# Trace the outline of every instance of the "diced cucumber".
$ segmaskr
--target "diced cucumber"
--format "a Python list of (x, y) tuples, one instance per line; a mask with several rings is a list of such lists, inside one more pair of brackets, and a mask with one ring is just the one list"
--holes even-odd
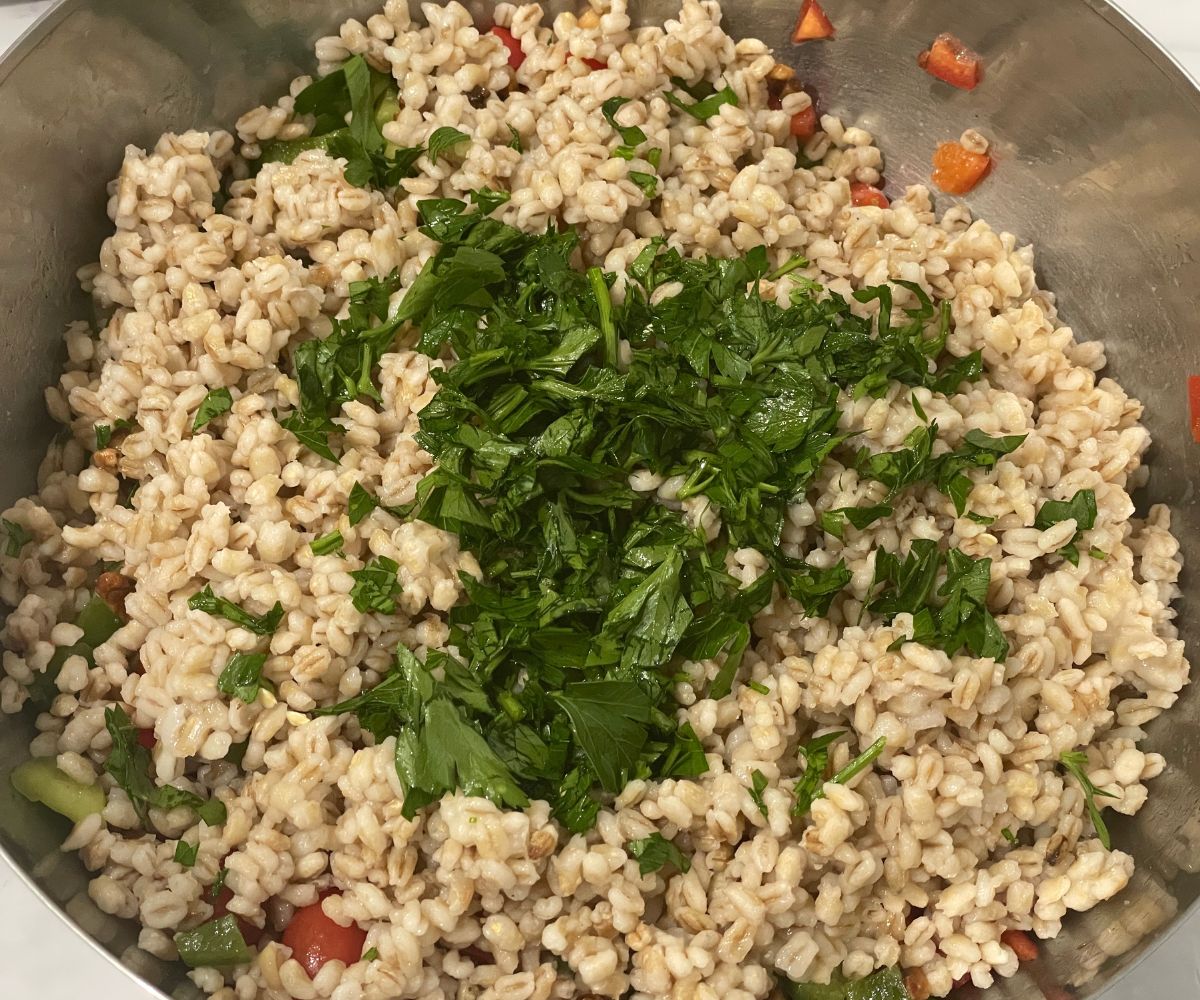
[(39, 803), (77, 823), (91, 814), (101, 812), (107, 803), (104, 790), (97, 784), (85, 785), (62, 772), (51, 758), (39, 758), (26, 761), (13, 770), (10, 780), (16, 791), (30, 801)]

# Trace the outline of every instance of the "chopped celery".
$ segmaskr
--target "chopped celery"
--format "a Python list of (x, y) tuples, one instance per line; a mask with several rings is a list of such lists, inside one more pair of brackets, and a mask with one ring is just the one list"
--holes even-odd
[(30, 801), (39, 803), (77, 823), (90, 814), (102, 812), (106, 804), (106, 794), (99, 785), (86, 785), (70, 777), (59, 769), (52, 758), (40, 758), (26, 761), (13, 770), (10, 779), (15, 790)]
[(191, 967), (224, 967), (248, 963), (252, 956), (233, 915), (227, 914), (190, 930), (177, 933), (174, 938), (180, 959)]

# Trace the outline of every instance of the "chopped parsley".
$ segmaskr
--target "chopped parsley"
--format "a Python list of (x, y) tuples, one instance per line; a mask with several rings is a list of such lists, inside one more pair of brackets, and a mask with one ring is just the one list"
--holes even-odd
[(231, 657), (219, 676), (217, 684), (218, 690), (230, 697), (235, 697), (248, 704), (255, 701), (263, 683), (261, 673), (267, 657), (265, 653), (250, 653), (238, 652)]
[(886, 737), (881, 737), (829, 779), (825, 777), (829, 762), (829, 746), (846, 733), (839, 731), (825, 734), (811, 741), (800, 749), (806, 763), (804, 770), (794, 785), (792, 815), (798, 817), (808, 814), (815, 799), (824, 797), (823, 787), (826, 781), (844, 785), (864, 770), (870, 767), (886, 746)]
[(1084, 751), (1066, 751), (1061, 754), (1060, 761), (1064, 767), (1078, 782), (1083, 792), (1087, 811), (1098, 839), (1106, 850), (1111, 850), (1112, 846), (1110, 834), (1095, 800), (1098, 796), (1116, 798), (1116, 794), (1097, 788), (1087, 775), (1088, 757)]
[(185, 841), (179, 840), (176, 845), (174, 856), (174, 861), (185, 867), (191, 868), (197, 860), (199, 848), (199, 843), (193, 844), (189, 844)]
[(444, 156), (460, 143), (470, 142), (470, 136), (455, 128), (448, 126), (442, 126), (435, 130), (431, 135), (428, 141), (427, 148), (428, 155), (431, 163), (435, 164), (440, 157)]
[(198, 431), (214, 418), (231, 410), (233, 403), (229, 388), (222, 387), (209, 391), (198, 408), (192, 427), (193, 432)]
[(215, 798), (206, 800), (191, 792), (171, 785), (155, 786), (152, 775), (152, 764), (150, 752), (138, 743), (138, 732), (122, 707), (116, 705), (105, 708), (105, 723), (112, 741), (112, 746), (104, 765), (106, 771), (126, 793), (145, 823), (148, 808), (157, 808), (165, 811), (184, 806), (192, 809), (200, 819), (210, 826), (219, 826), (226, 821), (226, 808), (224, 803)]
[(764, 793), (769, 783), (768, 779), (761, 771), (756, 769), (752, 773), (751, 779), (752, 783), (749, 793), (753, 801), (764, 819), (769, 819), (768, 812), (764, 797)]
[(638, 861), (640, 874), (644, 876), (661, 869), (667, 865), (671, 865), (684, 875), (690, 870), (691, 862), (674, 843), (666, 839), (660, 833), (656, 832), (647, 837), (631, 841), (626, 844), (626, 851)]
[(309, 545), (314, 555), (319, 556), (335, 553), (340, 554), (344, 541), (342, 534), (339, 530), (335, 530), (313, 540)]
[(189, 609), (203, 611), (211, 615), (223, 618), (260, 636), (269, 636), (275, 632), (283, 617), (285, 611), (278, 600), (268, 612), (262, 615), (255, 615), (244, 610), (233, 602), (215, 595), (210, 584), (206, 585), (203, 590), (191, 596), (188, 601)]
[(6, 519), (0, 519), (0, 525), (3, 529), (5, 536), (5, 554), (11, 557), (18, 557), (23, 547), (34, 538), (24, 526)]
[(354, 582), (350, 595), (356, 609), (363, 613), (372, 612), (391, 614), (395, 611), (395, 597), (399, 589), (397, 576), (398, 564), (388, 557), (378, 556), (366, 563), (362, 569), (349, 573)]
[(118, 419), (112, 424), (96, 424), (94, 428), (96, 447), (97, 452), (107, 448), (111, 441), (113, 434), (119, 430), (127, 430), (134, 427), (134, 422), (129, 419)]
[(1001, 828), (1001, 834), (1009, 844), (1017, 844), (1017, 837), (1011, 829), (1007, 827)]
[(1036, 529), (1043, 531), (1063, 521), (1075, 519), (1077, 530), (1068, 543), (1058, 550), (1057, 554), (1077, 567), (1079, 560), (1079, 553), (1077, 543), (1083, 532), (1094, 529), (1097, 513), (1097, 505), (1094, 491), (1090, 489), (1080, 489), (1067, 501), (1051, 500), (1044, 502), (1037, 512), (1034, 525)]
[(664, 92), (663, 97), (670, 104), (701, 122), (705, 122), (719, 111), (720, 107), (727, 104), (738, 107), (739, 101), (731, 86), (727, 85), (720, 91), (715, 91), (712, 85), (706, 81), (690, 87), (678, 78), (672, 78), (672, 83), (684, 90), (694, 101), (689, 105), (677, 94), (672, 92)]
[[(800, 257), (774, 272), (763, 247), (736, 259), (690, 259), (653, 240), (629, 266), (623, 296), (612, 296), (613, 275), (571, 266), (579, 241), (574, 232), (524, 233), (489, 216), (505, 196), (484, 190), (467, 202), (440, 198), (419, 203), (423, 234), (440, 244), (391, 317), (386, 314), (397, 276), (353, 288), (348, 316), (328, 339), (299, 344), (294, 358), (301, 402), (294, 416), (328, 452), (333, 414), (349, 398), (378, 398), (371, 371), (402, 325), (415, 327), (417, 349), (433, 357), (451, 351), (457, 362), (432, 374), (440, 389), (421, 411), (417, 442), (435, 461), (409, 505), (385, 507), (358, 483), (349, 495), (349, 521), (356, 524), (376, 509), (452, 531), (479, 562), (480, 577), (461, 576), (465, 599), (449, 612), (451, 654), (431, 651), (423, 663), (404, 649), (379, 685), (319, 714), (350, 712), (378, 739), (395, 736), (406, 815), (458, 788), (512, 808), (541, 797), (572, 832), (593, 825), (602, 795), (616, 793), (632, 778), (694, 777), (708, 770), (704, 749), (689, 726), (679, 724), (674, 692), (681, 660), (718, 662), (708, 698), (729, 694), (750, 640), (751, 619), (780, 592), (812, 616), (825, 615), (852, 579), (844, 562), (809, 564), (801, 552), (785, 553), (779, 543), (790, 506), (807, 497), (833, 453), (891, 491), (885, 508), (902, 489), (933, 485), (964, 505), (976, 470), (989, 470), (1024, 439), (969, 432), (958, 447), (935, 456), (936, 424), (920, 426), (899, 453), (857, 452), (839, 424), (842, 395), (880, 398), (896, 384), (933, 391), (966, 380), (979, 361), (944, 357), (951, 317), (916, 285), (900, 282), (915, 301), (899, 322), (892, 317), (891, 287), (861, 289), (855, 299), (880, 304), (877, 318), (856, 315), (850, 302), (796, 277), (787, 307), (759, 294), (760, 281), (804, 264)], [(914, 542), (907, 555), (879, 552), (868, 612), (889, 621), (900, 613), (913, 614), (917, 641), (999, 658), (1009, 649), (985, 605), (990, 563)], [(715, 540), (628, 482), (640, 469), (680, 479), (679, 500), (704, 497), (721, 515)], [(353, 575), (355, 607), (392, 614), (398, 587), (395, 562), (378, 556)], [(834, 734), (809, 744), (796, 798), (801, 813), (819, 796)], [(768, 566), (746, 587), (725, 570), (727, 555), (746, 546), (763, 553)], [(845, 508), (827, 518), (827, 528), (865, 527), (891, 511)], [(846, 781), (872, 764), (885, 745), (879, 740), (831, 780)], [(693, 113), (706, 102), (734, 103), (727, 91), (693, 95)], [(655, 296), (668, 283), (677, 294)]]
[(613, 151), (613, 155), (625, 159), (632, 159), (638, 146), (646, 141), (647, 137), (644, 131), (638, 126), (622, 126), (616, 120), (616, 112), (623, 106), (630, 102), (629, 98), (619, 96), (610, 98), (603, 103), (601, 109), (606, 121), (620, 137), (623, 144)]
[(290, 163), (302, 152), (309, 149), (324, 149), (330, 156), (346, 159), (345, 179), (357, 187), (389, 188), (416, 174), (416, 162), (425, 151), (424, 147), (397, 147), (386, 141), (381, 130), (386, 123), (394, 119), (399, 109), (397, 86), (392, 77), (371, 67), (361, 55), (354, 55), (334, 72), (312, 83), (297, 95), (294, 104), (295, 114), (312, 116), (315, 120), (310, 135), (292, 140), (275, 140), (262, 143), (259, 164), (274, 161)]
[(375, 946), (369, 949), (361, 956), (360, 961), (369, 962), (376, 961), (379, 957), (379, 951)]

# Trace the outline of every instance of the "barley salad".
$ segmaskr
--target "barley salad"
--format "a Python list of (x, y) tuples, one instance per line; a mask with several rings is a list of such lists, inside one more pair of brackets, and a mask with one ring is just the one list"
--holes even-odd
[[(318, 72), (225, 132), (167, 133), (151, 152), (129, 147), (107, 204), (115, 229), (81, 277), (99, 316), (66, 331), (67, 366), (46, 402), (64, 428), (38, 472), (39, 491), (2, 514), (3, 711), (36, 713), (38, 733), (13, 785), (74, 822), (64, 842), (94, 874), (88, 894), (105, 913), (139, 922), (142, 952), (188, 965), (195, 984), (216, 998), (537, 1000), (583, 998), (918, 1000), (1011, 975), (1068, 917), (1122, 891), (1134, 867), (1104, 818), (1137, 813), (1164, 758), (1137, 749), (1145, 724), (1174, 703), (1189, 673), (1173, 621), (1180, 561), (1165, 507), (1136, 518), (1130, 492), (1145, 481), (1142, 406), (1105, 375), (1101, 341), (1077, 342), (1035, 280), (1032, 250), (919, 185), (884, 196), (883, 157), (868, 132), (822, 112), (763, 41), (728, 37), (717, 2), (689, 0), (665, 25), (633, 28), (624, 0), (546, 19), (539, 5), (497, 5), (493, 25), (476, 25), (464, 7), (388, 3), (317, 43)], [(950, 158), (987, 157), (987, 140), (969, 130)]]

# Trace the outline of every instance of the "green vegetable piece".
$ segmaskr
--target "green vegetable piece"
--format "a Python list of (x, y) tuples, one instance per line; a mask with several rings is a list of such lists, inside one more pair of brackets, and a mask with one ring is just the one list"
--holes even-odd
[(233, 602), (215, 595), (210, 584), (206, 585), (203, 590), (191, 596), (188, 601), (188, 609), (199, 610), (217, 617), (221, 617), (260, 636), (269, 636), (275, 632), (284, 615), (284, 609), (278, 600), (267, 614), (255, 615), (245, 611)]
[(252, 955), (232, 914), (227, 914), (217, 919), (210, 921), (195, 928), (175, 934), (174, 940), (180, 959), (192, 968), (205, 967), (221, 968), (245, 964), (251, 961)]
[(739, 106), (739, 101), (731, 86), (727, 86), (721, 90), (691, 104), (687, 104), (676, 94), (664, 91), (663, 96), (670, 104), (701, 122), (705, 122), (719, 111), (720, 107), (727, 104), (735, 107)]
[(193, 432), (198, 431), (214, 418), (231, 410), (233, 403), (229, 388), (222, 387), (209, 391), (198, 408), (192, 427)]
[(768, 809), (765, 802), (764, 793), (769, 784), (769, 780), (761, 771), (756, 769), (752, 774), (752, 786), (750, 790), (750, 794), (753, 801), (764, 819), (769, 819)]
[(315, 556), (321, 556), (333, 553), (341, 554), (341, 550), (345, 540), (339, 530), (335, 530), (313, 540), (310, 544), (311, 550)]
[(248, 704), (253, 703), (256, 699), (263, 683), (261, 673), (267, 657), (265, 653), (248, 653), (238, 652), (231, 657), (219, 676), (217, 683), (218, 690), (230, 697), (235, 697)]
[(1111, 836), (1095, 801), (1096, 797), (1118, 797), (1115, 793), (1100, 789), (1093, 784), (1087, 774), (1088, 761), (1087, 754), (1082, 751), (1066, 751), (1061, 754), (1060, 760), (1064, 767), (1076, 780), (1080, 785), (1085, 799), (1085, 805), (1098, 839), (1106, 850), (1112, 850)]
[(470, 141), (470, 136), (455, 128), (448, 126), (441, 126), (431, 134), (427, 145), (428, 155), (431, 163), (435, 164), (440, 157), (445, 155), (456, 146)]
[(880, 969), (861, 980), (848, 980), (836, 972), (829, 984), (799, 983), (784, 980), (780, 983), (783, 993), (791, 1000), (912, 1000), (898, 969)]
[(174, 860), (185, 867), (192, 867), (197, 859), (199, 848), (199, 843), (193, 844), (189, 844), (185, 841), (179, 840), (176, 845), (174, 856)]
[(371, 560), (361, 569), (350, 573), (354, 582), (350, 594), (355, 608), (363, 613), (374, 612), (389, 614), (395, 613), (395, 596), (400, 591), (397, 576), (398, 564), (388, 557), (378, 556)]
[(24, 545), (32, 540), (32, 536), (24, 526), (5, 519), (0, 519), (0, 524), (5, 534), (5, 554), (11, 557), (18, 557)]
[(669, 864), (674, 866), (678, 871), (685, 874), (690, 870), (691, 862), (674, 843), (666, 839), (656, 831), (648, 837), (631, 841), (626, 846), (627, 852), (638, 861), (640, 874), (644, 876), (660, 869)]
[(360, 961), (369, 962), (376, 961), (379, 957), (379, 952), (377, 948), (373, 947), (369, 949), (361, 956)]
[(92, 595), (76, 617), (75, 624), (83, 630), (81, 642), (94, 649), (110, 639), (122, 625), (121, 620), (108, 604), (97, 595)]
[(15, 790), (29, 801), (39, 803), (77, 823), (88, 816), (102, 811), (106, 804), (106, 795), (98, 784), (85, 785), (67, 775), (58, 768), (52, 758), (35, 758), (18, 765), (11, 773), (10, 780)]

